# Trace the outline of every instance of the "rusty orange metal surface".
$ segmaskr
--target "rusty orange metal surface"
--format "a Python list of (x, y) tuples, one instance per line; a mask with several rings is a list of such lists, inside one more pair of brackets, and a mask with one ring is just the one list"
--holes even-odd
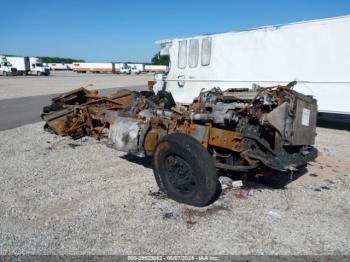
[[(91, 130), (94, 128), (93, 121), (99, 121), (101, 114), (106, 112), (106, 110), (120, 110), (130, 105), (132, 98), (132, 92), (128, 90), (121, 90), (113, 94), (109, 97), (102, 96), (98, 96), (98, 91), (91, 91), (84, 88), (78, 88), (52, 99), (54, 105), (60, 106), (62, 110), (57, 112), (58, 113), (43, 114), (42, 117), (50, 128), (60, 135), (70, 135), (80, 130), (88, 128)], [(78, 111), (73, 118), (67, 119), (67, 113), (74, 113), (74, 111)], [(98, 125), (96, 130), (97, 134), (102, 133), (103, 125)]]
[(222, 129), (211, 127), (209, 133), (209, 135), (208, 144), (219, 147), (228, 149), (234, 151), (236, 151), (240, 144), (241, 138), (242, 140), (241, 133)]
[(150, 155), (152, 152), (154, 148), (160, 137), (160, 133), (156, 130), (158, 129), (151, 129), (146, 135), (144, 143), (144, 148), (147, 154)]

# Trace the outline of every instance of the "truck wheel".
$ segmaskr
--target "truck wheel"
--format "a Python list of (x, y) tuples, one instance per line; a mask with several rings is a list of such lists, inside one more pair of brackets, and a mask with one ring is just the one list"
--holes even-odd
[(3, 76), (8, 76), (8, 72), (4, 71), (3, 72)]
[(154, 175), (159, 188), (170, 198), (178, 202), (200, 207), (206, 206), (214, 202), (219, 196), (221, 192), (221, 187), (218, 181), (216, 169), (214, 160), (208, 152), (198, 141), (186, 134), (177, 133), (175, 134), (167, 135), (160, 139), (154, 149), (152, 158)]
[(39, 70), (37, 73), (37, 76), (41, 76), (41, 72)]

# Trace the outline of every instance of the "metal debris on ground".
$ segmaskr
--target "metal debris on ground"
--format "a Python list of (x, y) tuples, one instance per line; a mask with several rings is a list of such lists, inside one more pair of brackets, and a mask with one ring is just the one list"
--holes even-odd
[(234, 192), (234, 196), (241, 199), (245, 199), (248, 198), (250, 190), (249, 192), (249, 190), (245, 190), (241, 189), (239, 190), (238, 190)]
[(238, 188), (243, 187), (243, 183), (242, 180), (236, 180), (238, 181), (233, 181), (232, 184), (233, 189), (234, 188)]
[(268, 214), (269, 216), (275, 219), (281, 219), (282, 215), (277, 212), (273, 211), (269, 211)]
[(69, 143), (68, 146), (74, 149), (77, 147), (82, 146), (79, 144), (73, 143)]
[(321, 192), (323, 190), (331, 190), (331, 188), (327, 186), (321, 186), (318, 188), (313, 189), (318, 192)]
[(163, 219), (176, 219), (177, 216), (178, 215), (172, 212), (167, 212), (169, 213), (165, 213), (163, 216)]
[(221, 184), (222, 190), (226, 190), (230, 188), (232, 188), (232, 184), (233, 180), (231, 178), (224, 176), (220, 176), (218, 180), (219, 180), (220, 184)]

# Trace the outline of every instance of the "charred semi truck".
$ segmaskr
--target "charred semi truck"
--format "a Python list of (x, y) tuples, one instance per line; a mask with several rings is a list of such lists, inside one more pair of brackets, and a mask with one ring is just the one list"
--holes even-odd
[(97, 91), (91, 91), (81, 88), (54, 98), (51, 105), (45, 107), (41, 118), (46, 122), (45, 130), (76, 139), (89, 135), (106, 142), (110, 147), (142, 157), (152, 156), (154, 176), (160, 189), (170, 198), (182, 203), (200, 207), (213, 203), (221, 193), (221, 187), (217, 177), (220, 172), (231, 173), (247, 173), (260, 176), (271, 174), (271, 171), (294, 172), (316, 158), (318, 152), (313, 146), (316, 134), (317, 102), (310, 96), (306, 96), (293, 90), (294, 82), (284, 86), (256, 87), (255, 90), (241, 89), (232, 89), (222, 90), (218, 88), (200, 92), (191, 104), (176, 104), (170, 92), (160, 91), (156, 93), (152, 90), (140, 92), (121, 90), (107, 97), (98, 95)]

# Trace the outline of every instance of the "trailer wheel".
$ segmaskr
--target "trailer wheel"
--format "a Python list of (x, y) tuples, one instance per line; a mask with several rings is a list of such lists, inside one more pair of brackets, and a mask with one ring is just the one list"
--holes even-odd
[(218, 181), (216, 169), (214, 160), (205, 148), (196, 140), (188, 135), (177, 133), (175, 134), (167, 135), (160, 139), (154, 149), (152, 158), (154, 175), (159, 188), (170, 198), (176, 201), (194, 206), (201, 207), (206, 206), (214, 202), (220, 195), (221, 191), (221, 187)]

